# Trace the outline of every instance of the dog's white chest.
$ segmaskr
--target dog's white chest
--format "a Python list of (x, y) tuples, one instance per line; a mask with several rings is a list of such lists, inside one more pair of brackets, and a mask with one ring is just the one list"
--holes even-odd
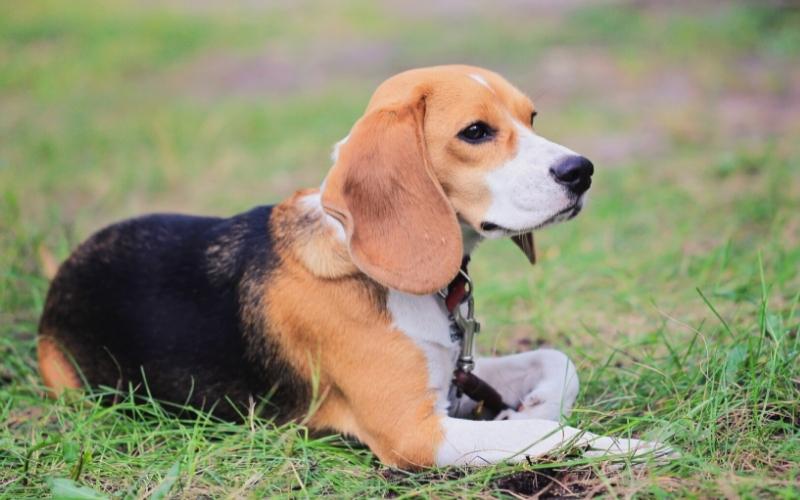
[(448, 395), (453, 373), (459, 350), (459, 344), (451, 339), (448, 315), (441, 300), (435, 295), (419, 296), (391, 290), (387, 299), (387, 305), (395, 327), (408, 336), (423, 350), (427, 360), (429, 387), (436, 395), (436, 409), (446, 413), (449, 406)]

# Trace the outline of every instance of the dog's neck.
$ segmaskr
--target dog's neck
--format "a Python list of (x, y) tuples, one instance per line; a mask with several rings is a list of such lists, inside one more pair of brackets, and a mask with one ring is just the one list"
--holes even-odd
[[(285, 225), (295, 227), (300, 224), (301, 228), (290, 235), (288, 234), (282, 236), (292, 241), (286, 241), (293, 248), (293, 253), (311, 273), (320, 277), (333, 279), (360, 273), (350, 259), (347, 248), (345, 231), (340, 222), (325, 213), (320, 203), (320, 190), (316, 189), (301, 190), (285, 202), (278, 205), (276, 216), (282, 221), (277, 226)], [(481, 235), (465, 222), (460, 221), (464, 257), (469, 256), (483, 239)]]
[(471, 226), (467, 223), (460, 220), (459, 222), (461, 230), (462, 236), (463, 251), (464, 257), (470, 256), (477, 246), (483, 241), (483, 237)]

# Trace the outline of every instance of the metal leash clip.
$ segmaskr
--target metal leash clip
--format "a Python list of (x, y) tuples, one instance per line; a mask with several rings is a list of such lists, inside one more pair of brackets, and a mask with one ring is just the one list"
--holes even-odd
[[(454, 323), (461, 334), (461, 346), (459, 357), (457, 361), (457, 369), (470, 373), (474, 368), (475, 364), (473, 354), (474, 335), (480, 331), (480, 323), (474, 318), (474, 309), (473, 286), (472, 281), (468, 274), (462, 270), (458, 270), (465, 280), (466, 294), (461, 303), (454, 308), (452, 314)], [(467, 311), (466, 318), (462, 313), (461, 306), (465, 301), (467, 305)]]
[[(480, 324), (474, 316), (473, 282), (463, 267), (459, 272), (460, 278), (464, 280), (464, 295), (450, 313), (451, 327), (451, 340), (460, 342), (460, 352), (458, 356), (448, 397), (451, 404), (450, 415), (459, 415), (461, 402), (464, 395), (476, 402), (477, 406), (472, 410), (473, 416), (481, 419), (492, 418), (502, 411), (509, 408), (504, 402), (502, 397), (494, 388), (474, 374), (475, 362), (473, 355), (474, 336), (480, 331)], [(449, 287), (441, 290), (439, 294), (445, 301), (446, 308)], [(462, 314), (461, 306), (467, 303), (466, 315)]]

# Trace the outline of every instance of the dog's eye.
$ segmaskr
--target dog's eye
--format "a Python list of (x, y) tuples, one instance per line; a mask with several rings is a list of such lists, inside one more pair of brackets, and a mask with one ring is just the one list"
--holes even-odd
[(534, 121), (538, 113), (537, 111), (533, 111), (531, 114), (530, 123), (531, 121), (531, 127), (533, 127)]
[(474, 144), (481, 143), (491, 139), (494, 135), (494, 130), (487, 124), (479, 121), (468, 126), (459, 132), (458, 137), (466, 142)]

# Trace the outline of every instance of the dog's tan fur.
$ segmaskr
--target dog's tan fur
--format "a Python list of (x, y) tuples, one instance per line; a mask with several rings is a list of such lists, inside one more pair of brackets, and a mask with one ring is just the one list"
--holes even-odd
[(37, 346), (37, 354), (38, 364), (41, 376), (45, 385), (48, 389), (48, 395), (52, 397), (58, 397), (65, 389), (76, 389), (81, 387), (80, 380), (76, 371), (72, 364), (53, 338), (43, 334), (39, 339)]

